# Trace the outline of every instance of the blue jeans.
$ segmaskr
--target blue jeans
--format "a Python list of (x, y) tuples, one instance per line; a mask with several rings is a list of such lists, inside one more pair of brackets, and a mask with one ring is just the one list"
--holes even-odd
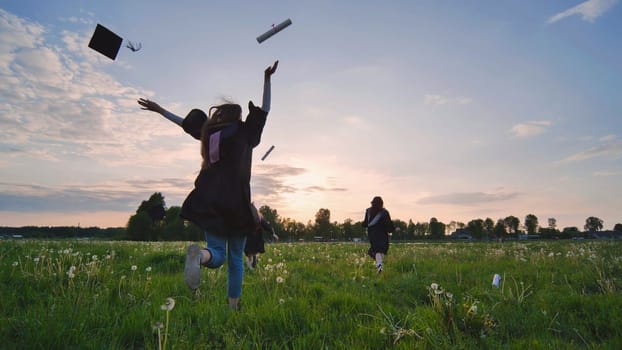
[(236, 238), (224, 238), (211, 234), (206, 231), (205, 236), (207, 244), (207, 249), (211, 255), (211, 259), (204, 265), (209, 268), (218, 268), (224, 264), (226, 257), (228, 266), (228, 298), (240, 298), (242, 291), (242, 283), (244, 275), (244, 268), (243, 253), (246, 237)]

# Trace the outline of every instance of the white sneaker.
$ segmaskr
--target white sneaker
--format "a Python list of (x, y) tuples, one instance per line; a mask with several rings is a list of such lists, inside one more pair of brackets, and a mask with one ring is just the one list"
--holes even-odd
[(186, 257), (184, 273), (184, 280), (188, 287), (194, 290), (198, 289), (201, 281), (201, 273), (200, 269), (201, 255), (201, 249), (198, 245), (194, 244), (188, 247)]

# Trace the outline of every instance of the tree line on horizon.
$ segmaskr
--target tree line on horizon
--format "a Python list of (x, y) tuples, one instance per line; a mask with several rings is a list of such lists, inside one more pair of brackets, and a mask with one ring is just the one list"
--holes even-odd
[[(446, 224), (433, 217), (427, 222), (420, 222), (393, 220), (396, 228), (392, 235), (392, 240), (437, 239), (443, 239), (453, 233), (467, 233), (475, 239), (494, 239), (515, 237), (520, 234), (537, 235), (544, 238), (568, 238), (579, 236), (585, 232), (594, 232), (602, 230), (604, 226), (603, 220), (594, 216), (588, 217), (582, 231), (577, 227), (566, 227), (559, 231), (555, 218), (548, 218), (546, 227), (541, 226), (536, 215), (527, 214), (522, 224), (519, 218), (511, 215), (497, 220), (476, 218), (466, 223), (453, 221)], [(127, 239), (142, 241), (154, 241), (161, 240), (176, 241), (180, 240), (199, 241), (204, 239), (204, 234), (197, 226), (182, 219), (179, 215), (181, 207), (175, 205), (167, 209), (163, 194), (156, 192), (147, 200), (141, 203), (134, 214), (129, 218), (126, 228)], [(321, 208), (317, 212), (313, 221), (309, 220), (306, 224), (289, 218), (282, 218), (275, 209), (265, 205), (257, 209), (271, 224), (282, 241), (313, 241), (350, 240), (366, 237), (366, 232), (359, 221), (354, 221), (349, 218), (340, 223), (335, 221), (331, 222), (329, 209)], [(622, 231), (622, 224), (618, 223), (613, 226), (614, 231)]]

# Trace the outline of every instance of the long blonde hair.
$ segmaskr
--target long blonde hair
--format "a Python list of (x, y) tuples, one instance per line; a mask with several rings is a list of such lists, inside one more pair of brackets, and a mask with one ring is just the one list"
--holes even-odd
[(207, 122), (204, 123), (201, 130), (201, 153), (203, 161), (202, 166), (203, 169), (207, 169), (211, 164), (209, 160), (209, 142), (210, 134), (215, 130), (221, 129), (226, 126), (238, 121), (241, 120), (242, 109), (240, 105), (232, 103), (227, 103), (216, 106), (211, 106), (208, 112), (209, 116)]

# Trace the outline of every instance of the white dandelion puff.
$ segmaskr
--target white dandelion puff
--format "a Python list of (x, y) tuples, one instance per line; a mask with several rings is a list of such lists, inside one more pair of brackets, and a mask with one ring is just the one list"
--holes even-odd
[(284, 281), (284, 279), (280, 276), (279, 275), (276, 279), (276, 282), (279, 283), (283, 283)]
[(171, 311), (175, 306), (175, 301), (173, 298), (169, 297), (170, 298), (166, 298), (166, 300), (165, 304), (161, 305), (161, 309), (165, 311)]
[(150, 266), (146, 268), (145, 271), (147, 272), (151, 272), (152, 270), (152, 269)]
[(137, 266), (136, 265), (132, 265), (131, 268), (132, 271), (136, 271), (137, 270)]
[(19, 264), (19, 262), (18, 261), (14, 261), (12, 264), (13, 267), (17, 267)]

